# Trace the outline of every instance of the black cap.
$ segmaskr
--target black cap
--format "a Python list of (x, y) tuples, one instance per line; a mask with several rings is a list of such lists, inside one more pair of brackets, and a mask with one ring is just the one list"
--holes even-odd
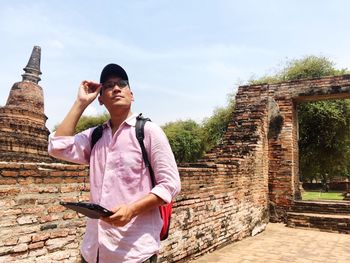
[(121, 79), (126, 80), (128, 81), (128, 77), (126, 71), (120, 66), (116, 64), (111, 63), (111, 64), (106, 65), (103, 69), (101, 73), (100, 79), (100, 83), (102, 83), (106, 82), (109, 77), (112, 76), (120, 77)]

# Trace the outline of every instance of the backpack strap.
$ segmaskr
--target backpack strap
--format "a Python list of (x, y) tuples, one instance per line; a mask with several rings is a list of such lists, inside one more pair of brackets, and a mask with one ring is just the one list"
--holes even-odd
[(141, 147), (143, 159), (145, 163), (145, 166), (148, 167), (150, 174), (151, 179), (153, 188), (156, 184), (156, 182), (153, 170), (151, 166), (149, 161), (148, 156), (144, 143), (144, 129), (145, 123), (148, 121), (152, 121), (148, 118), (143, 118), (142, 113), (137, 116), (136, 121), (135, 129), (137, 140), (138, 140)]
[(91, 150), (92, 150), (94, 146), (101, 137), (102, 137), (103, 133), (103, 127), (104, 126), (100, 125), (94, 129), (91, 136)]

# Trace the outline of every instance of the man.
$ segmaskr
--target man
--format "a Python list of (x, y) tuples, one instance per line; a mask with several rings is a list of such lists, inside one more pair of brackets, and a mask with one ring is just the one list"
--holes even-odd
[[(99, 83), (88, 81), (83, 81), (80, 86), (77, 98), (64, 120), (58, 127), (55, 133), (50, 135), (49, 142), (49, 153), (54, 157), (81, 164), (90, 164), (90, 201), (105, 207), (113, 212), (113, 216), (97, 219), (88, 219), (81, 250), (82, 255), (86, 262), (112, 263), (117, 262), (155, 262), (160, 245), (160, 240), (159, 236), (162, 224), (158, 206), (171, 202), (181, 189), (179, 176), (175, 160), (167, 139), (161, 128), (151, 122), (147, 122), (144, 129), (145, 137), (144, 141), (150, 162), (156, 178), (156, 186), (152, 187), (149, 171), (144, 163), (140, 146), (135, 134), (136, 115), (131, 112), (131, 105), (134, 100), (134, 95), (130, 89), (127, 74), (123, 68), (115, 64), (109, 64), (102, 71)], [(91, 135), (94, 128), (88, 129), (74, 136), (74, 130), (79, 119), (88, 105), (94, 101), (97, 96), (100, 105), (104, 105), (110, 114), (110, 120), (103, 124), (103, 134), (91, 150)]]

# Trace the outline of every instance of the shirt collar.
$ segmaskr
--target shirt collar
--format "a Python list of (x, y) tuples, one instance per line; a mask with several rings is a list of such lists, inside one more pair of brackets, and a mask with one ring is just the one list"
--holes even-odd
[[(135, 127), (136, 123), (136, 117), (139, 115), (135, 113), (132, 114), (132, 115), (127, 118), (124, 122), (130, 126)], [(103, 128), (111, 128), (110, 121), (109, 119), (107, 122), (106, 120), (106, 122), (102, 124)]]
[(136, 118), (138, 115), (139, 114), (133, 113), (132, 115), (128, 117), (125, 121), (128, 125), (135, 127), (136, 125)]

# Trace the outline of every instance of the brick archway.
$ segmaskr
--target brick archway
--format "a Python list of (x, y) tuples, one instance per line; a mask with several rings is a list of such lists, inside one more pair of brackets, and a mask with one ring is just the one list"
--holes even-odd
[(271, 221), (278, 221), (285, 220), (286, 212), (292, 205), (294, 200), (300, 200), (299, 179), (299, 163), (298, 140), (298, 119), (296, 107), (298, 103), (334, 99), (343, 99), (350, 98), (350, 75), (341, 75), (343, 76), (327, 77), (307, 80), (293, 81), (277, 84), (269, 85), (269, 124), (268, 141), (269, 163), (269, 176), (268, 183), (269, 187), (270, 217)]

